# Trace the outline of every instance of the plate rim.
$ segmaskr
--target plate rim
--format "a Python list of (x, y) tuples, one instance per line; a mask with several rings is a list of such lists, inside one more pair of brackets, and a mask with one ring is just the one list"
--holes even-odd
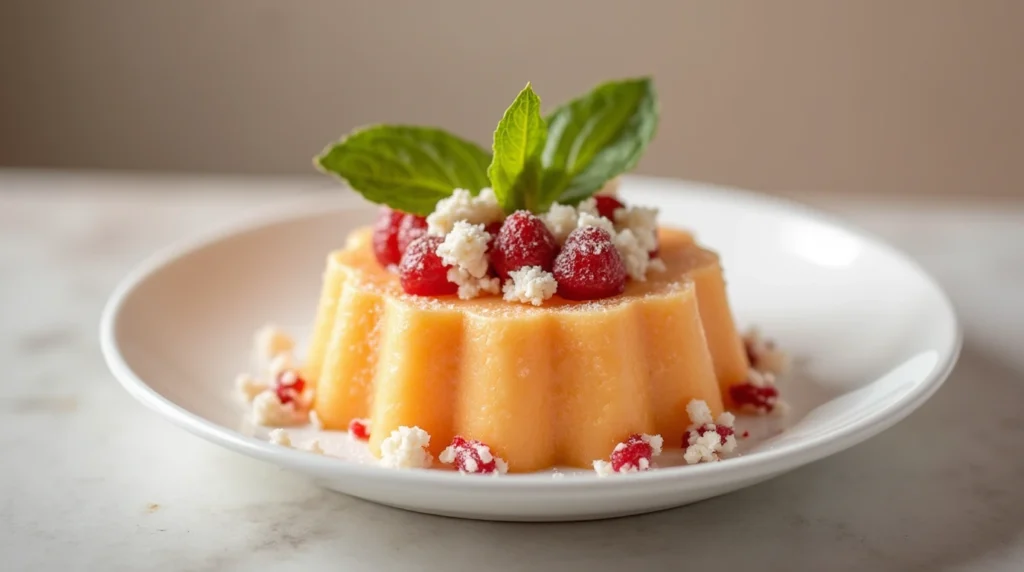
[(712, 194), (780, 208), (829, 226), (837, 227), (893, 257), (919, 275), (936, 292), (952, 327), (953, 335), (932, 371), (907, 394), (837, 431), (716, 463), (667, 468), (630, 475), (626, 478), (602, 479), (587, 475), (567, 475), (562, 479), (552, 479), (550, 474), (516, 474), (497, 479), (468, 479), (454, 471), (411, 470), (398, 471), (368, 464), (355, 463), (281, 447), (218, 424), (189, 411), (169, 400), (136, 375), (121, 353), (117, 335), (118, 318), (130, 294), (162, 268), (204, 248), (246, 232), (316, 214), (369, 207), (356, 193), (348, 191), (329, 199), (319, 195), (288, 204), (247, 210), (232, 222), (172, 242), (136, 264), (117, 284), (102, 311), (99, 326), (100, 349), (106, 364), (121, 386), (134, 398), (175, 425), (199, 437), (248, 456), (326, 478), (371, 479), (387, 484), (511, 492), (541, 490), (549, 487), (600, 488), (649, 487), (655, 484), (722, 483), (744, 480), (752, 476), (778, 474), (824, 458), (865, 441), (894, 426), (920, 407), (943, 385), (957, 362), (963, 343), (963, 328), (952, 301), (937, 280), (908, 254), (879, 237), (833, 215), (790, 199), (736, 188), (693, 181), (637, 175), (623, 176), (623, 190), (635, 185), (650, 193), (662, 193), (667, 186), (695, 194)]

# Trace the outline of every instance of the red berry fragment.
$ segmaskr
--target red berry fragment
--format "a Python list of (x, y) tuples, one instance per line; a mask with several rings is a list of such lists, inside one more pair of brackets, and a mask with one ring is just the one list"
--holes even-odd
[(485, 231), (489, 233), (492, 237), (496, 237), (500, 231), (503, 225), (503, 221), (493, 221), (495, 222), (488, 223), (485, 227)]
[[(653, 437), (639, 434), (633, 434), (626, 441), (617, 445), (610, 456), (611, 467), (614, 472), (631, 472), (649, 470), (651, 463), (651, 459), (661, 451), (661, 438), (657, 436)], [(651, 443), (656, 439), (654, 446)]]
[(424, 235), (412, 241), (402, 256), (398, 271), (401, 285), (406, 293), (422, 296), (437, 296), (455, 294), (458, 290), (458, 286), (447, 279), (448, 266), (444, 265), (441, 259), (436, 252), (438, 247), (443, 241), (443, 237)]
[(405, 214), (401, 220), (397, 234), (397, 244), (400, 255), (405, 252), (412, 241), (426, 234), (428, 225), (425, 217), (412, 214)]
[(351, 436), (359, 440), (369, 440), (370, 436), (369, 420), (356, 418), (351, 420), (348, 427), (348, 431)]
[(453, 464), (460, 472), (470, 474), (484, 474), (503, 473), (507, 472), (507, 465), (503, 460), (493, 455), (489, 447), (478, 440), (467, 439), (457, 435), (453, 439), (451, 444), (439, 456), (439, 460), (444, 463)]
[(748, 381), (744, 383), (734, 385), (729, 388), (730, 399), (740, 408), (758, 413), (771, 413), (779, 403), (779, 392), (775, 386), (768, 384), (759, 384)]
[(588, 226), (572, 230), (554, 264), (553, 273), (558, 283), (558, 294), (565, 298), (575, 300), (594, 300), (617, 295), (623, 292), (627, 276), (624, 264), (615, 247), (608, 232), (600, 228)]
[(306, 383), (298, 374), (295, 370), (288, 369), (281, 372), (277, 377), (274, 388), (279, 400), (283, 405), (297, 400), (304, 392)]
[(709, 431), (713, 431), (717, 432), (721, 439), (721, 443), (725, 443), (728, 437), (734, 435), (734, 429), (723, 424), (718, 423), (716, 424), (707, 424), (694, 428), (687, 432), (683, 439), (683, 448), (685, 448), (694, 442), (698, 436), (702, 436)]
[(401, 255), (398, 244), (398, 234), (400, 225), (405, 213), (382, 206), (374, 225), (372, 236), (372, 244), (374, 253), (379, 263), (385, 267), (399, 263)]
[(597, 210), (599, 215), (612, 221), (616, 220), (614, 214), (617, 209), (621, 208), (625, 208), (625, 205), (614, 197), (605, 195), (596, 195), (595, 197)]
[(507, 279), (510, 272), (529, 266), (537, 266), (546, 271), (551, 271), (558, 250), (557, 243), (553, 235), (541, 219), (527, 211), (517, 211), (506, 218), (495, 238), (489, 254), (491, 263), (497, 272), (503, 279)]

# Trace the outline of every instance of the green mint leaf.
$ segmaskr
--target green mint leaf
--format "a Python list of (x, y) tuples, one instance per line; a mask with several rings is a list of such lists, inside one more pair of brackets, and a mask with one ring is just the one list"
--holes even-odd
[(328, 146), (315, 160), (315, 164), (324, 172), (338, 176), (370, 201), (403, 211), (421, 215), (430, 214), (439, 200), (450, 196), (455, 188), (463, 188), (475, 193), (488, 185), (487, 168), (491, 159), (487, 151), (475, 144), (439, 129), (409, 126), (378, 125), (356, 130), (339, 141)]
[(648, 78), (637, 78), (601, 84), (588, 93), (557, 108), (547, 117), (548, 137), (542, 156), (543, 174), (541, 197), (541, 208), (546, 208), (554, 201), (569, 204), (575, 204), (597, 192), (609, 180), (633, 168), (654, 136), (658, 121), (658, 103), (652, 80)]
[(527, 84), (504, 114), (494, 133), (492, 161), (488, 169), (491, 184), (500, 205), (508, 213), (524, 208), (538, 212), (541, 178), (541, 155), (547, 135), (546, 125), (540, 113), (540, 99), (533, 91), (531, 85)]

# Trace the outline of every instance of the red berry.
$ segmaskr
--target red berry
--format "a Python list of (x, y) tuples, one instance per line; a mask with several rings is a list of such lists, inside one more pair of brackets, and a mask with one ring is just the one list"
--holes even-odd
[(451, 444), (440, 456), (441, 462), (454, 463), (459, 472), (474, 474), (490, 474), (496, 472), (505, 472), (504, 462), (492, 454), (488, 446), (477, 440), (472, 440), (459, 436), (455, 436)]
[(587, 227), (573, 229), (555, 261), (553, 272), (558, 284), (557, 293), (565, 298), (575, 300), (594, 300), (622, 294), (625, 286), (626, 271), (623, 263), (607, 231), (596, 227)]
[(367, 440), (370, 438), (369, 421), (366, 419), (361, 419), (357, 418), (351, 420), (348, 427), (348, 432), (355, 438), (361, 440)]
[(741, 408), (750, 409), (760, 412), (769, 413), (773, 411), (778, 402), (779, 393), (776, 387), (771, 385), (757, 385), (748, 381), (744, 383), (731, 386), (729, 389), (729, 394), (733, 402)]
[(444, 265), (440, 257), (436, 252), (437, 248), (443, 241), (443, 237), (424, 235), (412, 241), (401, 258), (398, 271), (401, 285), (406, 293), (423, 296), (437, 296), (455, 294), (459, 287), (447, 279), (448, 266)]
[(491, 263), (497, 272), (503, 279), (507, 279), (509, 272), (528, 266), (538, 266), (547, 271), (551, 271), (558, 249), (557, 244), (553, 235), (541, 219), (527, 211), (517, 211), (506, 218), (495, 238), (489, 255)]
[(305, 381), (293, 370), (285, 370), (279, 374), (275, 382), (275, 391), (281, 403), (286, 404), (296, 400), (303, 392), (305, 388)]
[[(719, 434), (722, 443), (724, 443), (728, 437), (734, 435), (734, 429), (721, 424), (705, 424), (687, 432), (683, 438), (683, 448), (689, 446), (697, 437), (702, 436), (706, 433), (713, 430)], [(714, 425), (714, 429), (712, 429), (712, 425)]]
[(374, 253), (379, 263), (386, 267), (394, 264), (398, 264), (401, 258), (401, 253), (398, 246), (398, 233), (400, 224), (404, 216), (403, 212), (391, 209), (387, 207), (381, 207), (373, 228), (372, 241)]
[(492, 237), (496, 237), (500, 231), (503, 225), (503, 221), (497, 221), (489, 223), (485, 227), (485, 229)]
[(613, 221), (615, 220), (614, 214), (616, 209), (623, 208), (626, 206), (614, 197), (605, 195), (596, 195), (595, 197), (598, 214), (603, 217)]
[(650, 468), (650, 462), (655, 453), (650, 443), (639, 434), (633, 434), (626, 441), (616, 446), (610, 457), (612, 470), (616, 472), (623, 472), (631, 470), (641, 471)]
[(405, 214), (401, 220), (397, 235), (397, 245), (400, 254), (404, 253), (413, 240), (427, 233), (427, 223), (425, 217), (412, 214)]

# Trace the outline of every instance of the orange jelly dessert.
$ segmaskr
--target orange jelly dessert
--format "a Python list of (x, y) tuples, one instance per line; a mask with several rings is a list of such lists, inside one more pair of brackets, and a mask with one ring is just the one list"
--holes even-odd
[(720, 387), (746, 379), (747, 359), (732, 320), (717, 254), (699, 247), (686, 232), (661, 228), (658, 236), (664, 271), (652, 272), (646, 281), (629, 281), (621, 295), (592, 301), (572, 301), (555, 295), (540, 306), (513, 304), (494, 296), (462, 300), (455, 296), (422, 297), (405, 294), (396, 275), (377, 263), (371, 244), (371, 230), (354, 231), (344, 249), (330, 253), (304, 377), (316, 386), (315, 410), (326, 428), (345, 429), (353, 418), (371, 419), (370, 450), (379, 455), (380, 441), (400, 426), (419, 426), (432, 436), (430, 451), (437, 455), (454, 436), (462, 435), (485, 442), (508, 463), (510, 472), (527, 472), (559, 465), (587, 467), (630, 433), (656, 433), (678, 442), (689, 424), (685, 407), (692, 399), (704, 400), (716, 414), (723, 409)]
[[(747, 343), (736, 332), (719, 255), (698, 244), (690, 233), (658, 226), (656, 207), (629, 204), (617, 195), (618, 176), (632, 169), (655, 134), (659, 108), (649, 77), (607, 82), (541, 116), (539, 98), (527, 84), (498, 123), (490, 151), (438, 128), (379, 125), (356, 130), (325, 149), (315, 164), (382, 208), (372, 226), (351, 232), (344, 247), (329, 254), (308, 353), (302, 365), (291, 360), (292, 341), (270, 328), (257, 339), (266, 378), (241, 375), (235, 381), (259, 425), (282, 427), (310, 422), (365, 442), (384, 468), (422, 469), (441, 464), (465, 474), (525, 473), (561, 466), (593, 468), (599, 476), (651, 470), (664, 448), (681, 449), (686, 464), (717, 461), (738, 447), (731, 409), (768, 414), (780, 404), (772, 375), (751, 369), (750, 363), (780, 364), (769, 342)], [(273, 442), (291, 442), (278, 428)]]

